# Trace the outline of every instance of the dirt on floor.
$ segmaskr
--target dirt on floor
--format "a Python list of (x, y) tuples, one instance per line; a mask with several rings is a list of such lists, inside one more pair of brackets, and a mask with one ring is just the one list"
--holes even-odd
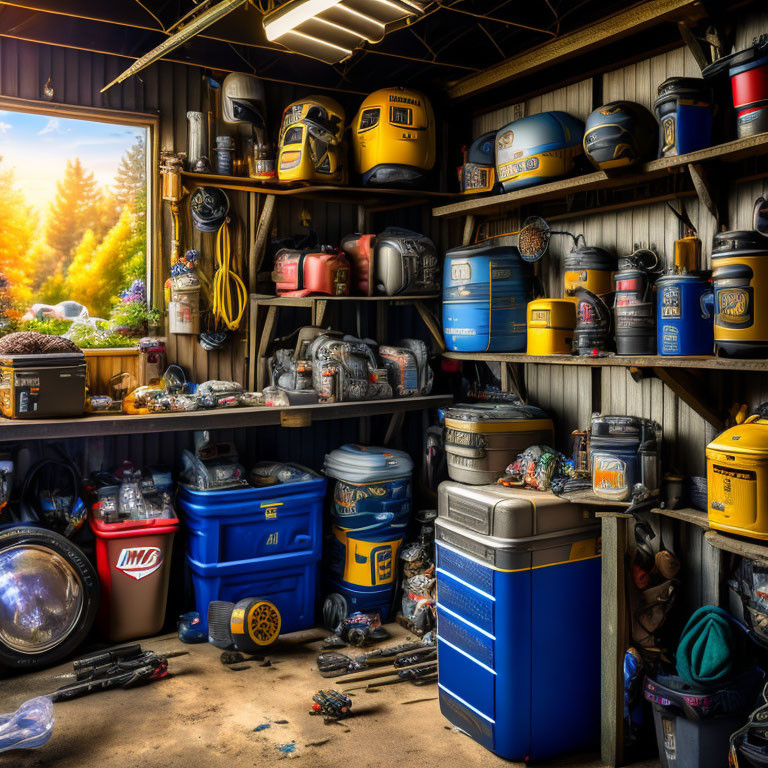
[[(109, 691), (54, 705), (56, 721), (52, 738), (41, 749), (0, 754), (0, 768), (234, 768), (271, 765), (283, 760), (297, 760), (314, 768), (372, 768), (433, 766), (515, 766), (493, 755), (447, 723), (439, 711), (436, 685), (417, 687), (407, 683), (381, 688), (376, 692), (355, 691), (352, 718), (326, 725), (321, 717), (310, 717), (311, 697), (318, 689), (332, 687), (332, 681), (319, 676), (314, 662), (325, 633), (319, 630), (284, 637), (267, 655), (267, 662), (246, 662), (247, 668), (236, 672), (220, 663), (220, 650), (208, 645), (183, 645), (174, 634), (141, 642), (143, 647), (163, 654), (183, 650), (190, 654), (168, 660), (171, 677), (141, 688)], [(70, 681), (70, 662), (52, 669), (0, 681), (0, 712), (12, 712), (28, 698), (48, 693)], [(589, 768), (601, 765), (594, 755), (548, 763), (560, 767)], [(405, 641), (405, 631), (392, 625), (393, 643)], [(657, 762), (638, 764), (636, 768), (656, 768)]]

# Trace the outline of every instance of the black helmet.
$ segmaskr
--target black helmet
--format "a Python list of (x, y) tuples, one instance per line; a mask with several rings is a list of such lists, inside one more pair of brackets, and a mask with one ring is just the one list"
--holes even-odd
[(658, 125), (651, 112), (638, 103), (627, 101), (614, 101), (600, 107), (591, 113), (586, 122), (583, 143), (585, 153), (595, 167), (606, 172), (642, 163), (655, 157), (658, 145)]
[(218, 230), (229, 212), (230, 204), (229, 198), (224, 191), (216, 187), (197, 187), (190, 197), (190, 208), (194, 226), (199, 230), (205, 232), (214, 232)]

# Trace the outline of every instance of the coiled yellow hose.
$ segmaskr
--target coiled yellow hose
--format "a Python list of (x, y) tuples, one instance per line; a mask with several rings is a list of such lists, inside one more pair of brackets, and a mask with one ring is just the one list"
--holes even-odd
[(228, 219), (224, 220), (216, 235), (215, 255), (217, 271), (214, 276), (213, 289), (213, 314), (216, 320), (221, 320), (230, 331), (236, 331), (239, 327), (245, 312), (247, 300), (247, 289), (242, 279), (231, 268), (231, 246)]

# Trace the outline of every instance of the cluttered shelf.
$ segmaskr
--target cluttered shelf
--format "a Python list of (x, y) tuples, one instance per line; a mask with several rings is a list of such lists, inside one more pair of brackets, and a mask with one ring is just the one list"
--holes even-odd
[(441, 407), (451, 403), (451, 396), (439, 394), (388, 399), (290, 406), (281, 408), (260, 406), (204, 410), (181, 413), (166, 413), (142, 415), (113, 414), (107, 415), (89, 415), (78, 418), (19, 420), (0, 418), (0, 442), (21, 440), (124, 435), (207, 429), (228, 429), (274, 425), (293, 426), (309, 426), (311, 422), (382, 415)]
[(768, 371), (768, 359), (747, 359), (719, 358), (707, 356), (688, 356), (680, 357), (653, 355), (594, 357), (559, 354), (547, 355), (531, 355), (523, 353), (489, 352), (468, 353), (452, 352), (444, 352), (442, 357), (462, 361), (470, 361), (559, 365), (604, 366), (639, 368), (682, 368), (741, 371)]
[(314, 303), (328, 301), (339, 302), (371, 302), (410, 303), (440, 299), (441, 295), (437, 293), (424, 294), (381, 295), (367, 296), (352, 296), (312, 295), (303, 297), (289, 296), (277, 296), (257, 294), (250, 294), (250, 300), (269, 306), (288, 306), (292, 307), (303, 306), (310, 306)]
[[(622, 187), (634, 187), (678, 171), (683, 171), (692, 165), (714, 161), (733, 162), (764, 153), (768, 148), (768, 133), (762, 133), (681, 155), (659, 158), (644, 164), (639, 172), (634, 173), (609, 175), (602, 171), (595, 172), (490, 196), (462, 200), (433, 208), (432, 215), (436, 217), (456, 217), (468, 215), (500, 215), (507, 211), (521, 206), (546, 200), (561, 199), (574, 193)], [(646, 201), (639, 199), (635, 201), (639, 205)]]
[(299, 199), (322, 199), (327, 202), (356, 203), (369, 206), (378, 203), (388, 204), (395, 202), (411, 204), (416, 200), (448, 199), (458, 197), (455, 193), (416, 189), (400, 189), (380, 187), (359, 187), (335, 185), (315, 185), (304, 183), (272, 183), (246, 177), (182, 171), (181, 176), (187, 186), (193, 188), (200, 186), (212, 186), (228, 190), (285, 197), (295, 197)]

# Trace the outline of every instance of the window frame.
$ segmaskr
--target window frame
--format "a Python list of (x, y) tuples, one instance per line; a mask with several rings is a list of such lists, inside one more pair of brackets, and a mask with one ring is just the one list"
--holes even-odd
[(0, 110), (20, 112), (114, 124), (119, 124), (146, 128), (148, 133), (147, 140), (146, 166), (147, 186), (147, 301), (149, 307), (163, 307), (163, 274), (161, 234), (162, 224), (159, 196), (160, 185), (159, 170), (159, 114), (81, 106), (36, 100), (30, 100), (0, 95)]

